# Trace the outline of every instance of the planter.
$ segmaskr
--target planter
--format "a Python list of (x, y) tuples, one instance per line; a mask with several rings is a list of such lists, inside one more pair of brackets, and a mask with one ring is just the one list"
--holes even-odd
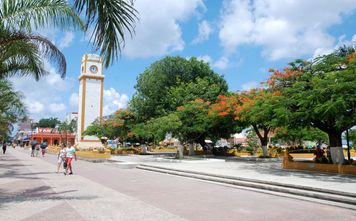
[(292, 160), (291, 156), (286, 150), (284, 157), (283, 163), (282, 164), (282, 168), (285, 169), (291, 169), (304, 170), (318, 172), (329, 172), (333, 173), (350, 174), (356, 175), (356, 165), (352, 165), (332, 164), (326, 164), (311, 162), (313, 161), (307, 162), (297, 162)]
[(328, 172), (346, 174), (351, 174), (356, 175), (356, 166), (352, 165), (348, 165), (328, 164), (320, 164), (312, 162), (299, 162), (287, 161), (283, 161), (283, 169), (292, 169), (305, 170), (319, 172)]
[(111, 157), (111, 153), (110, 150), (100, 151), (94, 150), (92, 151), (76, 151), (76, 153), (77, 157), (90, 158), (97, 158), (101, 159), (105, 158), (109, 158)]

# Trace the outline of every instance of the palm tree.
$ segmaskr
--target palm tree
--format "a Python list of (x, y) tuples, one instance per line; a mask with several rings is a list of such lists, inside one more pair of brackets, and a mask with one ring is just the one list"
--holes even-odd
[(42, 27), (53, 26), (61, 28), (69, 27), (78, 28), (84, 28), (83, 22), (76, 13), (65, 0), (0, 0), (0, 75), (0, 79), (10, 76), (17, 75), (33, 75), (37, 80), (42, 76), (46, 74), (42, 58), (45, 57), (51, 62), (55, 62), (62, 77), (64, 77), (66, 72), (66, 64), (65, 57), (53, 43), (44, 37), (33, 33), (33, 29), (44, 28)]
[(12, 130), (12, 124), (16, 122), (20, 119), (24, 117), (26, 111), (24, 105), (21, 100), (22, 96), (19, 92), (15, 91), (14, 91), (12, 86), (8, 81), (4, 80), (0, 80), (0, 137), (6, 137)]
[(54, 44), (44, 37), (37, 35), (33, 35), (21, 32), (15, 32), (15, 33), (4, 31), (0, 31), (0, 79), (7, 77), (11, 77), (15, 75), (19, 76), (32, 75), (37, 81), (42, 76), (48, 73), (44, 68), (42, 58), (43, 56), (52, 61), (57, 63), (58, 70), (62, 78), (65, 76), (66, 70), (66, 63), (64, 55), (60, 52)]
[[(133, 6), (133, 0), (74, 0), (72, 8), (66, 0), (0, 0), (0, 52), (5, 56), (0, 57), (0, 78), (16, 75), (33, 75), (37, 79), (47, 73), (43, 67), (42, 57), (47, 57), (50, 61), (55, 62), (62, 77), (64, 77), (66, 72), (66, 64), (64, 55), (46, 38), (37, 34), (33, 34), (33, 29), (37, 29), (47, 27), (66, 28), (70, 27), (77, 28), (87, 31), (89, 27), (94, 26), (93, 31), (91, 36), (91, 40), (95, 50), (99, 50), (105, 61), (105, 66), (108, 67), (114, 60), (118, 58), (125, 41), (125, 32), (132, 35), (134, 28), (134, 23), (137, 19), (137, 12)], [(79, 16), (84, 13), (85, 25)]]
[(117, 59), (125, 42), (125, 32), (129, 33), (131, 37), (134, 32), (134, 23), (138, 20), (137, 11), (134, 7), (134, 0), (74, 0), (74, 6), (79, 14), (84, 13), (86, 24), (86, 31), (90, 26), (94, 26), (94, 28), (91, 37), (91, 41), (93, 44), (95, 49), (100, 51), (101, 56), (104, 58), (105, 66), (108, 67), (112, 62), (112, 61)]

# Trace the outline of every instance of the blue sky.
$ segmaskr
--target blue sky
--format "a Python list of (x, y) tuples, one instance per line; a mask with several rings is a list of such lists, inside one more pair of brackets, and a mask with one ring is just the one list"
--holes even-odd
[[(127, 103), (135, 92), (134, 87), (137, 76), (145, 70), (152, 63), (166, 56), (173, 56), (177, 55), (188, 58), (194, 56), (207, 62), (217, 73), (222, 74), (228, 83), (230, 91), (245, 90), (257, 86), (269, 76), (268, 69), (284, 67), (290, 61), (296, 58), (310, 59), (318, 55), (327, 53), (344, 44), (356, 43), (356, 0), (257, 0), (253, 1), (243, 0), (226, 0), (222, 1), (208, 0), (136, 0), (136, 7), (140, 14), (140, 20), (136, 25), (136, 33), (132, 39), (128, 37), (121, 58), (105, 71), (105, 81), (104, 114), (108, 114), (120, 108), (126, 107)], [(12, 78), (16, 89), (23, 92), (28, 110), (30, 116), (37, 120), (44, 117), (58, 117), (62, 119), (66, 113), (77, 110), (78, 78), (80, 71), (81, 56), (86, 53), (96, 53), (92, 49), (87, 37), (83, 33), (70, 30), (41, 30), (40, 34), (47, 36), (59, 47), (66, 56), (68, 69), (66, 80), (60, 79), (52, 65), (48, 62), (46, 66), (51, 74), (37, 82), (30, 78)]]

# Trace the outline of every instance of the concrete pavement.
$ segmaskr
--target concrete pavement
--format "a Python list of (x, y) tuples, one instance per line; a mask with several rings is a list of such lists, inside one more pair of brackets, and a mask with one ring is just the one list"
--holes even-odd
[(196, 221), (231, 220), (279, 220), (283, 219), (294, 220), (352, 220), (356, 215), (355, 211), (315, 203), (258, 193), (206, 182), (134, 169), (119, 169), (115, 163), (93, 163), (82, 161), (74, 162), (74, 176), (66, 176), (54, 173), (55, 167), (55, 158), (52, 154), (45, 157), (31, 158), (27, 150), (10, 149), (7, 155), (0, 157), (0, 220), (156, 220), (192, 220)]
[(119, 163), (126, 162), (136, 163), (142, 165), (150, 165), (168, 169), (210, 174), (215, 175), (235, 177), (264, 181), (268, 181), (281, 183), (281, 184), (305, 186), (313, 188), (320, 188), (333, 191), (340, 191), (353, 194), (356, 196), (356, 176), (350, 175), (327, 173), (322, 173), (306, 171), (290, 170), (281, 169), (281, 162), (255, 161), (226, 161), (223, 159), (212, 159), (190, 160), (165, 160), (164, 158), (160, 158), (149, 156), (115, 156), (111, 158), (119, 162)]
[(185, 220), (175, 215), (155, 207), (129, 196), (120, 193), (109, 188), (80, 176), (65, 176), (62, 174), (56, 174), (54, 165), (47, 162), (40, 157), (34, 158), (29, 157), (28, 153), (16, 150), (10, 149), (8, 155), (1, 156), (0, 207), (0, 220), (74, 220), (78, 221), (83, 220), (128, 220), (132, 221), (143, 220), (160, 220), (181, 221)]

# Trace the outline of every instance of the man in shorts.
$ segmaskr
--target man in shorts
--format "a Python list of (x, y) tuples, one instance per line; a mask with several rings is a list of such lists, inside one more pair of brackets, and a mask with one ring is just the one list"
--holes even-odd
[(75, 160), (77, 160), (76, 153), (75, 154), (75, 149), (69, 141), (67, 147), (65, 150), (66, 154), (65, 153), (66, 157), (66, 162), (67, 166), (65, 171), (64, 174), (65, 175), (67, 175), (68, 169), (70, 170), (69, 176), (70, 175), (74, 174), (73, 173), (72, 169), (72, 165), (71, 163), (74, 157)]

